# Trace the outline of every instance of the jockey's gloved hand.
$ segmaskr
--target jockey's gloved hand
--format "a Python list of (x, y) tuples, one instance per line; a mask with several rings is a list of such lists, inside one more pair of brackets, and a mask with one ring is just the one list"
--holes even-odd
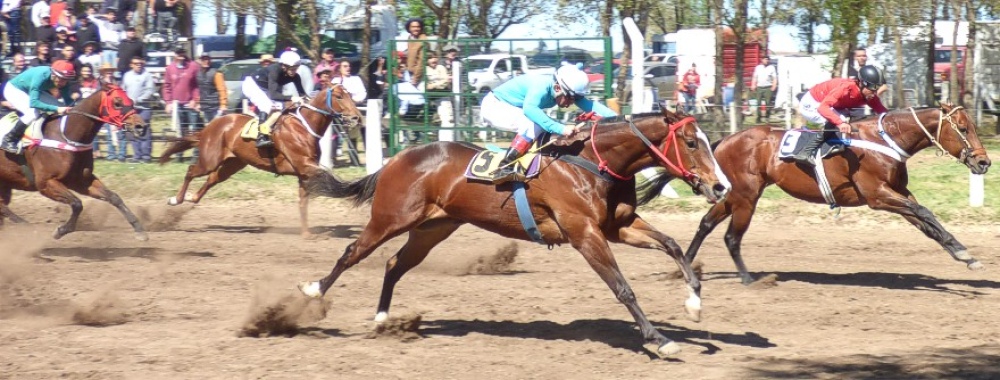
[(597, 115), (594, 111), (589, 111), (591, 112), (586, 112), (581, 114), (577, 116), (575, 121), (578, 122), (593, 121), (597, 121), (601, 119), (601, 116)]

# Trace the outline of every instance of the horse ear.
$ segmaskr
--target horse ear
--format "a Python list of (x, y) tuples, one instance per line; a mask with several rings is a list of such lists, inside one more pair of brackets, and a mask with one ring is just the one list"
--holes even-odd
[(661, 112), (665, 118), (670, 119), (676, 118), (677, 116), (676, 114), (670, 111), (668, 105), (666, 101), (661, 101), (659, 105), (661, 110)]

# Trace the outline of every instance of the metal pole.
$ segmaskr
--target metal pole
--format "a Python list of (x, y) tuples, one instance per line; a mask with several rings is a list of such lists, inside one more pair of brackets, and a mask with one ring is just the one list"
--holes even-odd
[(176, 133), (176, 137), (181, 138), (183, 137), (183, 130), (182, 132), (179, 116), (178, 102), (175, 99), (172, 103), (171, 122), (174, 128)]
[(452, 90), (453, 94), (452, 103), (452, 125), (458, 125), (458, 116), (462, 114), (461, 106), (462, 102), (461, 92), (462, 74), (462, 69), (461, 64), (458, 60), (452, 63)]
[(729, 113), (730, 133), (731, 135), (737, 133), (737, 105), (735, 102), (735, 96), (734, 99), (729, 108)]

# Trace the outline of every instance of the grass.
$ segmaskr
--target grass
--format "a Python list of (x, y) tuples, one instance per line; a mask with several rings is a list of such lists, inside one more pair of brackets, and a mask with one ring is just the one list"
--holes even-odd
[[(910, 172), (910, 189), (921, 203), (930, 209), (943, 221), (971, 224), (986, 224), (1000, 218), (1000, 187), (996, 186), (993, 173), (987, 176), (984, 207), (973, 208), (968, 205), (968, 169), (950, 157), (937, 157), (933, 150), (927, 149), (908, 161)], [(166, 165), (134, 164), (100, 161), (96, 165), (95, 173), (111, 188), (127, 199), (163, 199), (175, 195), (187, 170), (187, 164), (170, 163)], [(211, 190), (205, 200), (253, 200), (263, 197), (291, 201), (297, 199), (297, 178), (290, 176), (275, 177), (271, 174), (248, 167)], [(817, 215), (829, 214), (828, 206), (806, 203), (790, 197), (773, 185), (766, 190), (758, 206), (758, 211), (763, 213)], [(672, 185), (682, 196), (678, 199), (659, 198), (642, 209), (666, 212), (704, 213), (708, 208), (703, 197), (693, 195), (687, 187), (675, 181)], [(333, 170), (337, 176), (344, 179), (355, 179), (366, 175), (363, 167), (346, 167)], [(992, 139), (985, 141), (988, 151), (1000, 151), (1000, 140)], [(900, 220), (898, 216), (885, 213), (872, 213), (873, 217)], [(188, 192), (195, 192), (201, 185), (204, 179), (195, 179)], [(853, 212), (857, 209), (846, 209), (842, 212)]]

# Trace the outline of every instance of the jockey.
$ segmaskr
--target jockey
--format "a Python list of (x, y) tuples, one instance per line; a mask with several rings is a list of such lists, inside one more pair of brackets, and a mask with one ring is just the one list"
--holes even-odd
[(0, 149), (13, 153), (18, 153), (17, 143), (22, 137), (29, 124), (39, 117), (39, 111), (65, 114), (72, 108), (68, 106), (56, 106), (42, 101), (42, 93), (49, 97), (51, 88), (59, 88), (63, 103), (67, 105), (72, 104), (71, 92), (67, 85), (76, 75), (73, 64), (64, 60), (58, 60), (50, 66), (39, 66), (28, 69), (9, 81), (3, 90), (4, 97), (20, 115), (18, 122), (4, 138)]
[(503, 183), (514, 179), (516, 174), (513, 165), (508, 165), (522, 156), (530, 147), (535, 138), (543, 132), (568, 136), (578, 131), (574, 126), (566, 126), (548, 116), (543, 110), (557, 105), (564, 108), (574, 104), (585, 112), (593, 112), (602, 117), (618, 116), (615, 112), (601, 104), (585, 98), (589, 83), (588, 76), (574, 65), (562, 65), (553, 76), (546, 74), (529, 74), (518, 76), (502, 84), (486, 96), (481, 103), (481, 115), (484, 121), (493, 127), (498, 129), (517, 133), (511, 145), (500, 164), (501, 168), (494, 176), (494, 183)]
[[(266, 119), (260, 126), (256, 147), (269, 147), (274, 145), (269, 136), (272, 125), (277, 121), (284, 102), (290, 100), (294, 103), (302, 103), (308, 99), (301, 78), (297, 72), (301, 59), (298, 53), (290, 50), (282, 53), (279, 58), (277, 65), (270, 65), (260, 69), (245, 79), (242, 84), (242, 92), (260, 112), (269, 114)], [(294, 82), (298, 96), (289, 97), (282, 94), (283, 85)]]
[(815, 165), (814, 156), (818, 148), (827, 137), (835, 134), (835, 128), (845, 135), (851, 134), (851, 127), (845, 118), (849, 113), (849, 109), (867, 105), (879, 115), (888, 111), (878, 98), (877, 91), (885, 82), (883, 75), (876, 66), (866, 65), (859, 69), (858, 78), (835, 78), (816, 85), (803, 95), (799, 105), (799, 112), (805, 120), (816, 123), (824, 123), (824, 139), (813, 139), (809, 145), (805, 146), (794, 158), (797, 162), (813, 166)]

